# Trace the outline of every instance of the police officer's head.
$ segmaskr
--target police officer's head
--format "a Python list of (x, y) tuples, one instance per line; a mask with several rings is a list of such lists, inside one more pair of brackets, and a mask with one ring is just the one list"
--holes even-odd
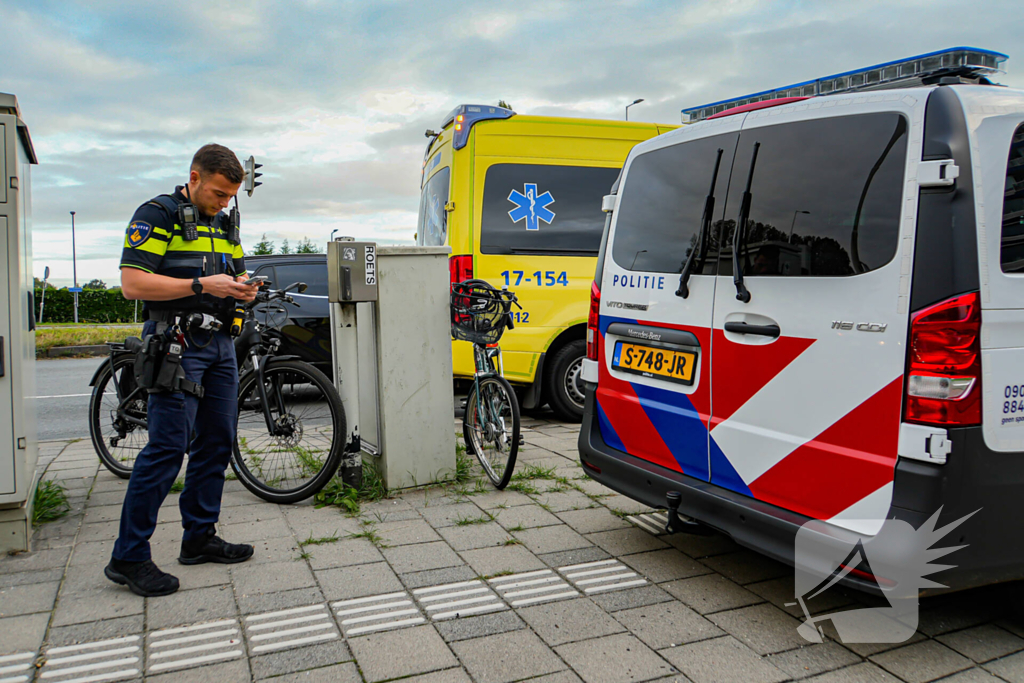
[(188, 188), (191, 200), (203, 214), (211, 217), (228, 206), (229, 201), (236, 195), (244, 177), (244, 171), (235, 154), (230, 149), (218, 144), (212, 143), (203, 146), (197, 151), (192, 160)]

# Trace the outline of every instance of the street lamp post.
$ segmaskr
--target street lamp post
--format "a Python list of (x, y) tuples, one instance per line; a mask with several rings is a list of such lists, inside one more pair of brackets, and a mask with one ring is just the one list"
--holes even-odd
[(333, 242), (335, 233), (338, 232), (339, 229), (333, 229), (331, 233), (331, 242), (332, 240)]
[(789, 235), (788, 242), (791, 243), (796, 219), (799, 214), (804, 214), (809, 215), (811, 212), (804, 210), (795, 210), (794, 213), (793, 218), (791, 223), (791, 227)]
[(645, 100), (642, 98), (638, 98), (628, 105), (626, 105), (625, 110), (625, 120), (628, 121), (628, 108), (639, 103), (643, 102)]
[(77, 281), (76, 253), (75, 244), (75, 230), (74, 225), (75, 211), (70, 212), (71, 218), (73, 257), (73, 275), (74, 285), (73, 289), (74, 305), (74, 321), (76, 324), (79, 322), (78, 313), (79, 291)]

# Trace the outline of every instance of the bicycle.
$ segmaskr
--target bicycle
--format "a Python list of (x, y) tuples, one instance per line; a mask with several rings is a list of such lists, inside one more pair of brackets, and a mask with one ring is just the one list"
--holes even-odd
[[(287, 292), (306, 290), (303, 283), (294, 283), (281, 290), (260, 290), (255, 300), (245, 305), (242, 331), (234, 341), (239, 368), (238, 419), (237, 435), (230, 461), (233, 472), (249, 491), (268, 502), (291, 503), (314, 496), (339, 470), (345, 447), (346, 419), (341, 400), (331, 380), (315, 367), (292, 356), (277, 356), (281, 341), (279, 333), (268, 323), (272, 312), (283, 302), (295, 303)], [(109, 343), (111, 353), (94, 375), (89, 410), (90, 436), (102, 464), (116, 476), (129, 479), (136, 457), (148, 441), (147, 393), (136, 385), (133, 369), (136, 354), (122, 343)], [(257, 306), (262, 305), (267, 318), (261, 323), (257, 318)]]
[(507, 486), (513, 473), (520, 440), (520, 413), (518, 401), (510, 384), (504, 379), (499, 340), (506, 328), (513, 329), (511, 305), (519, 306), (515, 294), (506, 290), (498, 290), (482, 280), (470, 280), (452, 285), (451, 300), (451, 327), (453, 339), (473, 342), (475, 368), (473, 384), (467, 397), (463, 425), (463, 436), (468, 450), (474, 453), (494, 486), (500, 490)]

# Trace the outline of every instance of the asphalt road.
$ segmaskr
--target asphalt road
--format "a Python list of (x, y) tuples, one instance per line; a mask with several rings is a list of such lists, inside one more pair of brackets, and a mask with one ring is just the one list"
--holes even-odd
[(37, 386), (35, 402), (38, 419), (38, 439), (45, 440), (76, 438), (89, 438), (87, 413), (91, 388), (88, 383), (103, 358), (36, 360)]

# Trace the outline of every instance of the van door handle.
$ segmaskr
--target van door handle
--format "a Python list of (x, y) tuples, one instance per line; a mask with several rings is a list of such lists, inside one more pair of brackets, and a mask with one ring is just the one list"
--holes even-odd
[(781, 331), (779, 325), (755, 325), (742, 322), (725, 322), (724, 327), (725, 331), (741, 334), (745, 334), (765, 336), (776, 338), (780, 336)]

